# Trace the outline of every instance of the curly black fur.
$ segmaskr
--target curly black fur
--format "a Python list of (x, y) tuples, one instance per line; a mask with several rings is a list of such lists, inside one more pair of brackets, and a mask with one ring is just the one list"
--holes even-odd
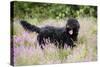
[(69, 19), (68, 20), (66, 25), (67, 31), (68, 31), (72, 30), (73, 32), (73, 34), (71, 34), (71, 38), (75, 41), (77, 41), (78, 37), (78, 36), (80, 25), (78, 21), (79, 20), (74, 19), (76, 18), (71, 18)]
[[(38, 33), (37, 39), (39, 43), (39, 44), (43, 50), (43, 46), (45, 46), (46, 42), (46, 41), (44, 40), (49, 39), (51, 43), (53, 43), (60, 48), (64, 48), (64, 44), (66, 44), (72, 48), (75, 46), (73, 42), (74, 38), (76, 38), (78, 34), (76, 36), (76, 32), (77, 32), (79, 31), (76, 31), (76, 27), (78, 26), (75, 27), (73, 26), (75, 22), (76, 24), (77, 25), (76, 19), (74, 22), (73, 18), (71, 22), (71, 19), (69, 19), (67, 24), (66, 27), (65, 29), (65, 27), (61, 28), (57, 28), (52, 26), (48, 26), (40, 28), (34, 25), (29, 24), (27, 21), (22, 21), (20, 22), (22, 26), (23, 26), (25, 30), (29, 30), (29, 31)], [(69, 31), (72, 30), (74, 31), (72, 35), (69, 34)], [(73, 20), (73, 24), (72, 22)]]

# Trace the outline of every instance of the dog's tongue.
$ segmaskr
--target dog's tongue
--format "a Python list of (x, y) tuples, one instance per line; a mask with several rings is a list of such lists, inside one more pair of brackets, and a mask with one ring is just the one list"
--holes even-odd
[(69, 33), (71, 36), (73, 34), (73, 30), (70, 30)]

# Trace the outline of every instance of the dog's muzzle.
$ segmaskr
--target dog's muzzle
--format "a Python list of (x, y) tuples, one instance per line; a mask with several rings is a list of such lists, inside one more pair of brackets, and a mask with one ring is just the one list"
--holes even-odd
[(69, 33), (71, 36), (73, 34), (73, 30), (70, 30)]

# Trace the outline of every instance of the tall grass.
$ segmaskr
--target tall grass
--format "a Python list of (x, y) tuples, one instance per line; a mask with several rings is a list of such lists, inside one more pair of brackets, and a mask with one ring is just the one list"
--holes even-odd
[[(92, 61), (96, 61), (97, 59), (97, 29), (96, 24), (97, 24), (95, 20), (92, 18), (78, 18), (79, 21), (81, 26), (78, 38), (78, 42), (76, 44), (77, 46), (73, 49), (68, 48), (70, 47), (66, 47), (63, 49), (59, 49), (56, 47), (55, 47), (53, 43), (47, 43), (47, 45), (46, 45), (44, 50), (43, 50), (40, 48), (36, 38), (38, 34), (34, 32), (29, 32), (24, 30), (19, 23), (19, 21), (15, 21), (14, 24), (14, 36), (13, 34), (14, 41), (13, 39), (14, 43), (14, 64), (17, 65), (30, 65), (35, 64), (33, 65), (42, 64), (51, 64), (60, 63), (75, 62), (79, 62)], [(33, 23), (35, 22), (31, 20), (29, 21), (34, 22), (31, 24), (34, 24), (40, 27), (47, 25), (52, 25), (58, 27), (58, 26), (61, 27), (65, 25), (65, 20), (59, 20), (50, 19), (43, 21), (43, 23), (37, 24)]]

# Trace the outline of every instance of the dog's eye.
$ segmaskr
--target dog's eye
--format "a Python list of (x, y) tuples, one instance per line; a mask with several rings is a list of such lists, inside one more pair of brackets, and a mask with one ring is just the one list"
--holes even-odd
[(73, 34), (73, 30), (70, 30), (69, 33), (71, 36)]
[(65, 27), (69, 28), (71, 26), (68, 25)]

